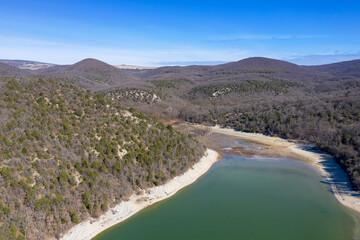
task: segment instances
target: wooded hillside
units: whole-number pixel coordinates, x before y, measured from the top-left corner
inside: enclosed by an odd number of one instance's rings
[[[135,190],[161,184],[183,172],[200,159],[204,151],[204,147],[191,137],[185,136],[131,108],[127,109],[101,94],[93,94],[68,84],[64,84],[49,80],[26,81],[22,79],[8,79],[2,81],[0,87],[0,170],[0,239],[43,239],[53,236],[58,236],[73,225],[91,216],[98,216],[111,206],[122,201]]]

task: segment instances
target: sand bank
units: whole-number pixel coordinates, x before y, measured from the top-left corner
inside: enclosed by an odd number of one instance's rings
[[[242,140],[259,144],[273,150],[287,154],[292,154],[298,156],[297,160],[301,159],[301,160],[314,166],[320,171],[326,182],[328,182],[334,195],[340,203],[347,207],[352,209],[360,213],[360,194],[352,189],[348,176],[346,174],[330,155],[317,151],[312,150],[310,146],[287,140],[276,137],[271,137],[260,134],[241,132],[216,126],[214,127],[206,127],[214,133],[218,133],[236,137]]]
[[[210,168],[220,157],[218,153],[208,148],[204,156],[195,165],[182,175],[178,176],[161,186],[154,187],[145,191],[143,195],[132,194],[128,201],[122,202],[95,220],[97,221],[91,224],[89,219],[75,226],[66,233],[61,239],[64,240],[88,240],[94,237],[103,231],[127,219],[143,209],[155,203],[163,200],[172,196],[181,189],[196,181],[200,176],[207,172]],[[118,213],[113,214],[112,210]]]

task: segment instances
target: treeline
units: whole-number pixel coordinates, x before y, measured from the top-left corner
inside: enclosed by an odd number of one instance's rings
[[[260,73],[265,74],[276,73],[280,73],[284,72],[284,71],[276,69],[254,69],[252,70],[247,70],[229,71],[218,71],[214,74],[219,75],[236,75],[246,73]]]
[[[246,80],[241,82],[237,84],[224,84],[214,85],[198,86],[191,89],[188,93],[190,98],[198,98],[202,96],[206,96],[213,99],[220,95],[224,95],[232,93],[256,93],[270,91],[276,94],[287,93],[289,88],[297,88],[303,86],[300,84],[295,82],[282,80],[276,80],[270,79],[270,81],[264,81]]]
[[[179,78],[181,79],[177,79],[159,80],[152,80],[151,83],[155,88],[160,88],[158,89],[167,88],[177,88],[183,85],[190,84],[196,84],[191,80],[183,78]]]
[[[258,133],[262,133],[267,135],[285,137],[283,138],[303,140],[315,144],[315,148],[330,153],[348,174],[352,184],[355,189],[360,190],[360,103],[357,96],[349,97],[349,92],[346,92],[345,97],[342,97],[321,99],[309,96],[308,99],[290,100],[276,103],[271,100],[266,103],[262,102],[238,106],[230,111],[222,111],[222,107],[219,106],[216,110],[211,110],[205,114],[199,114],[195,112],[188,111],[181,116],[184,120],[192,122],[218,124],[242,131]],[[333,92],[332,95],[336,96]]]
[[[103,94],[93,94],[70,85],[48,80],[40,80],[28,82],[13,79],[4,81],[0,85],[0,209],[0,239],[45,239],[52,235],[58,237],[73,225],[90,217],[98,216],[139,188],[145,188],[162,184],[174,176],[182,173],[201,158],[205,148],[191,137],[183,135],[132,108],[126,109]]]

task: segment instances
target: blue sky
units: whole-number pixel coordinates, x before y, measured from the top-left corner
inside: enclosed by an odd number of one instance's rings
[[[360,1],[259,1],[210,1],[170,1],[91,1],[42,1],[0,0],[0,59],[27,59],[62,64],[72,63],[88,57],[96,58],[111,64],[128,64],[150,66],[204,63],[208,64],[240,60],[247,57],[261,56],[287,60],[301,64],[319,64],[360,58]]]

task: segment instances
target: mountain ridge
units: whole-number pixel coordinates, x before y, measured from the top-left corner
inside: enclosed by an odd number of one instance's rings
[[[360,78],[360,59],[355,59],[357,60],[346,61],[328,64],[313,66],[303,66],[309,69],[314,69],[318,71],[326,72],[332,74],[336,76],[340,76],[344,75],[349,76],[353,76],[359,78]]]
[[[0,76],[12,77],[17,76],[23,77],[26,76],[31,75],[29,74],[31,73],[26,70],[21,69],[17,67],[13,66],[0,62]]]

